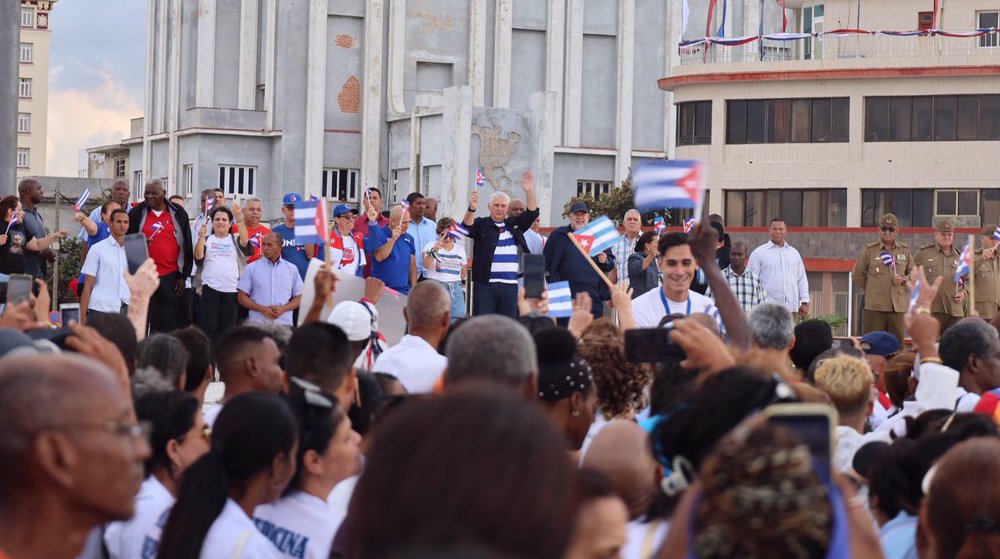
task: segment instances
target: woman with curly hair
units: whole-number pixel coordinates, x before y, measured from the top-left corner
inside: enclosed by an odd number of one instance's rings
[[[615,419],[632,419],[649,404],[647,390],[652,381],[652,370],[649,366],[631,363],[626,359],[623,335],[613,323],[605,318],[594,322],[585,329],[580,339],[579,351],[581,355],[591,366],[593,377],[597,390],[599,417],[608,421]]]

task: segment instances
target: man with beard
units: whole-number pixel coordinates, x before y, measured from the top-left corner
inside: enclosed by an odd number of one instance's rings
[[[674,232],[663,235],[659,240],[658,249],[659,253],[658,264],[663,280],[661,289],[651,290],[633,300],[633,312],[638,328],[653,328],[659,326],[662,318],[672,314],[690,315],[696,313],[704,313],[714,318],[722,330],[721,318],[713,300],[690,289],[697,265],[686,234]]]

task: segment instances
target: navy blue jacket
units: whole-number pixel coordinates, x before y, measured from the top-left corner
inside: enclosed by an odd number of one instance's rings
[[[473,260],[471,274],[471,279],[476,282],[488,282],[494,254],[500,233],[498,228],[491,217],[479,217],[474,219],[473,223],[467,226],[470,232],[469,237],[474,241],[473,250]],[[523,231],[528,230],[540,214],[537,207],[533,210],[527,210],[523,212],[516,218],[507,218],[504,222],[518,247],[520,253],[529,253]]]
[[[610,292],[605,282],[591,266],[583,255],[573,244],[568,236],[571,231],[569,226],[563,226],[554,230],[545,245],[544,252],[549,283],[564,281],[569,281],[571,291],[574,296],[580,292],[588,292],[596,306],[601,300],[610,300]],[[607,273],[615,268],[615,259],[610,248],[606,250],[607,260],[603,265],[593,258],[594,263],[602,270]]]

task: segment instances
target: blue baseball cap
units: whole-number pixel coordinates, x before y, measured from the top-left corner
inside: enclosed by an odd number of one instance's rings
[[[282,205],[292,205],[296,203],[302,202],[303,198],[300,194],[292,192],[293,193],[288,193],[283,196],[282,201]]]
[[[885,357],[891,356],[899,351],[900,345],[895,336],[885,331],[874,331],[866,334],[860,340],[863,345],[867,344],[868,347],[863,349],[865,353],[871,355],[877,355]]]
[[[344,214],[351,212],[357,214],[358,212],[350,205],[345,203],[337,205],[334,209],[334,217],[339,217]]]

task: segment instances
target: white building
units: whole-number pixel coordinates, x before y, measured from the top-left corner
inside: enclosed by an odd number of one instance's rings
[[[18,95],[16,172],[18,177],[44,175],[46,164],[50,45],[51,41],[50,14],[57,0],[20,0],[21,7],[20,18],[19,72]]]

